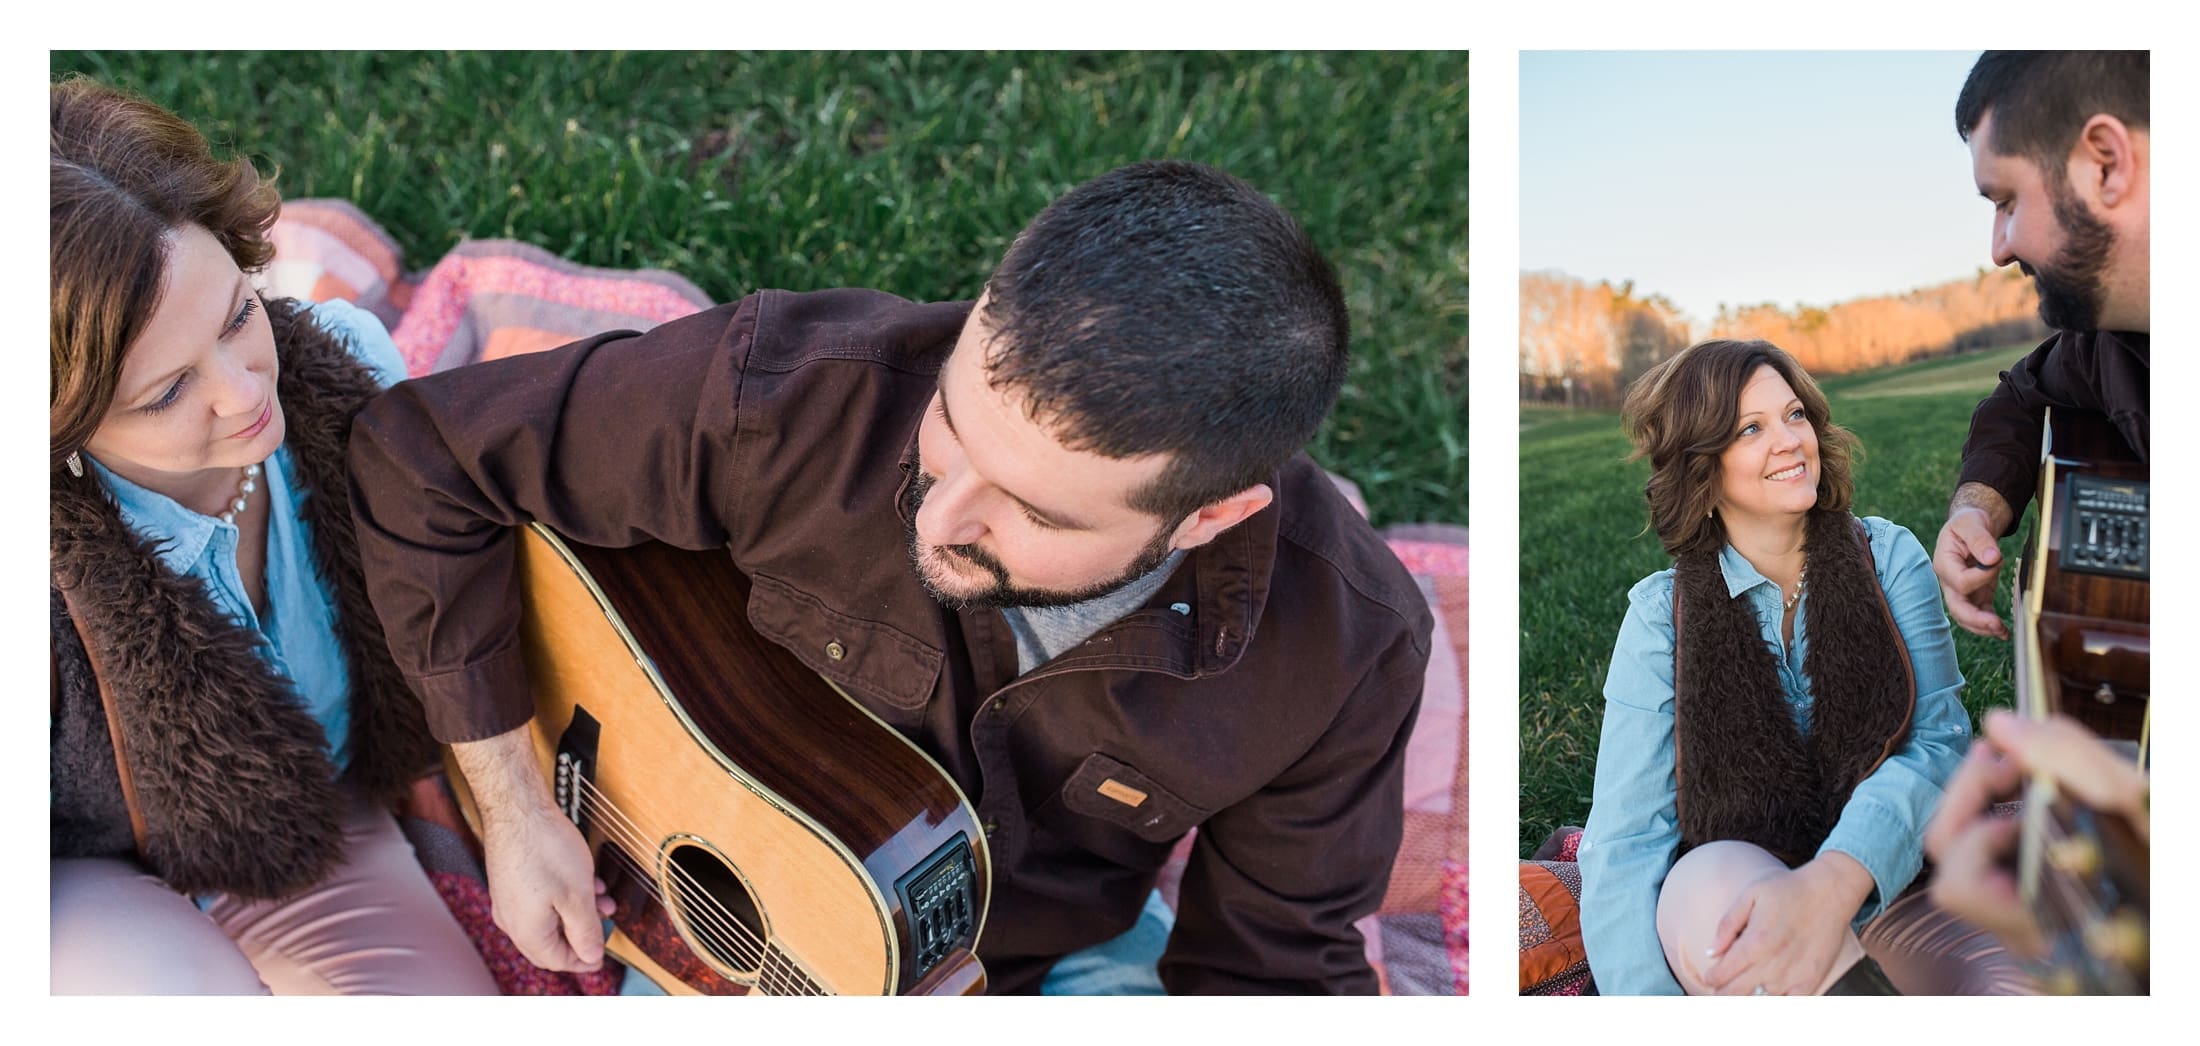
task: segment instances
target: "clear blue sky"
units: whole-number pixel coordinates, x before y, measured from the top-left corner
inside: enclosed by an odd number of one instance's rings
[[[1953,128],[1954,101],[1977,52],[1523,52],[1520,57],[1521,266],[1524,271],[1555,269],[1590,281],[1634,279],[1637,294],[1663,293],[1699,323],[1707,324],[1719,304],[1822,305],[1970,276],[1988,259],[1990,208],[1971,183],[1968,152]]]

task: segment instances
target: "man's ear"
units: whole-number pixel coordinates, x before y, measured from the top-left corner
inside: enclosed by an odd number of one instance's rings
[[[1208,543],[1231,527],[1268,506],[1273,500],[1273,491],[1265,484],[1257,484],[1202,507],[1183,518],[1172,535],[1170,545],[1171,549],[1193,549]]]
[[[2072,152],[2071,161],[2085,176],[2082,184],[2090,184],[2103,208],[2113,208],[2132,198],[2139,181],[2139,146],[2132,131],[2117,117],[2107,114],[2095,114],[2083,127]]]

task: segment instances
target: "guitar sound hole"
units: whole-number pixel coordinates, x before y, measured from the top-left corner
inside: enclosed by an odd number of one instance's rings
[[[690,943],[708,958],[743,979],[755,979],[761,968],[766,938],[763,919],[752,894],[737,873],[714,851],[703,846],[682,843],[673,845],[665,856],[670,866],[666,899]]]

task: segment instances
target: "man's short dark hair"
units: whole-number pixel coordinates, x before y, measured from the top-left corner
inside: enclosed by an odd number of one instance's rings
[[[1975,63],[1960,93],[1955,112],[1958,133],[1966,142],[1989,112],[1995,117],[1990,146],[1997,154],[2029,158],[2056,185],[2065,177],[2064,162],[2086,121],[2098,113],[2112,115],[2134,130],[2148,127],[2150,51],[1985,51]]]
[[[991,384],[1025,396],[1029,412],[1068,447],[1119,459],[1163,452],[1174,456],[1162,475],[1131,498],[1132,506],[1170,522],[1268,478],[1311,439],[1339,393],[1350,352],[1345,302],[1332,269],[1297,222],[1257,189],[1213,167],[1181,161],[1151,161],[1125,166],[1077,187],[1051,204],[1018,236],[989,280],[986,317],[994,332],[985,360]]]

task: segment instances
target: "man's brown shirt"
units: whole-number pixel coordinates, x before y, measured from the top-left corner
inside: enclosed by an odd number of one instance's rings
[[[519,608],[510,527],[537,520],[582,543],[618,547],[652,539],[691,549],[726,548],[753,584],[750,621],[930,754],[973,800],[994,854],[996,891],[979,950],[995,991],[1032,991],[1057,958],[1128,930],[1177,838],[1199,828],[1161,974],[1171,992],[1374,992],[1355,921],[1378,907],[1402,832],[1402,763],[1420,695],[1432,623],[1418,588],[1375,534],[1303,454],[1278,471],[1275,503],[1189,555],[1148,603],[1022,677],[1012,635],[997,610],[950,610],[926,596],[907,561],[900,496],[911,475],[916,431],[970,304],[916,304],[869,290],[804,293],[766,292],[638,334],[615,331],[547,352],[472,366],[398,385],[359,416],[352,438],[353,484],[362,560],[397,663],[427,703],[432,728],[446,743],[491,737],[525,723],[532,709],[516,635]],[[1150,796],[1134,809],[1098,790],[1110,778]]]

